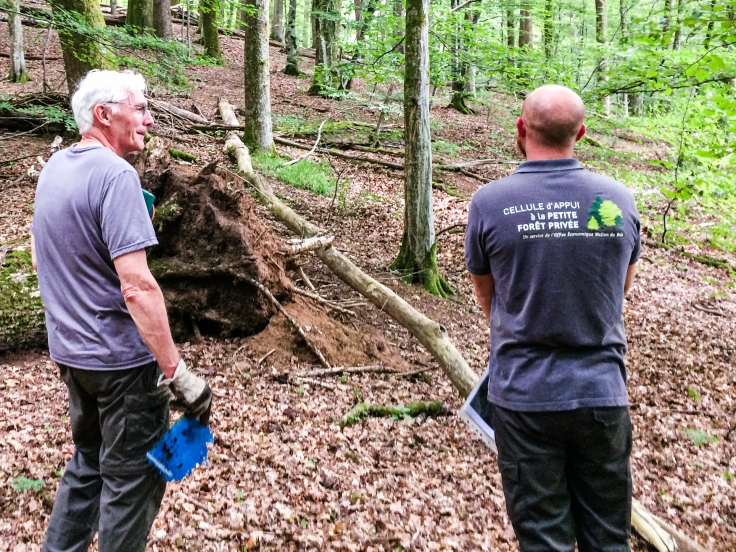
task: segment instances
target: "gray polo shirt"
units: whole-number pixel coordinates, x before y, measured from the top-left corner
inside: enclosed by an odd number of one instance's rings
[[[599,406],[623,406],[627,404],[624,358],[626,347],[622,313],[624,283],[628,266],[636,262],[640,250],[639,217],[633,196],[625,186],[609,178],[586,171],[574,158],[523,162],[511,176],[488,184],[475,193],[470,206],[465,246],[466,267],[471,274],[493,276],[495,284],[491,313],[491,339],[489,400],[502,407],[522,411],[550,411]]]
[[[52,156],[39,176],[34,208],[33,231],[38,268],[39,286],[46,314],[50,356],[54,361],[75,368],[106,370],[133,368],[153,361],[154,357],[140,335],[126,307],[113,261],[117,257],[158,244],[142,194],[138,175],[130,165],[107,148],[95,146],[78,149],[72,146]]]

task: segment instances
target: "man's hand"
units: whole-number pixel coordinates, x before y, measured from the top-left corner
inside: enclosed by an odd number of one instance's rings
[[[159,387],[167,385],[176,398],[172,403],[172,408],[183,411],[185,416],[189,418],[197,418],[203,426],[208,426],[211,409],[212,391],[208,384],[201,378],[193,374],[188,370],[184,361],[180,360],[173,377],[168,379],[161,375],[158,382]]]

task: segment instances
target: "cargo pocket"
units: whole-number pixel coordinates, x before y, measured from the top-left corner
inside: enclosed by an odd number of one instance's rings
[[[125,433],[124,450],[126,455],[133,456],[143,455],[152,449],[168,428],[169,408],[170,393],[167,387],[148,391],[128,394],[124,396],[125,424]]]

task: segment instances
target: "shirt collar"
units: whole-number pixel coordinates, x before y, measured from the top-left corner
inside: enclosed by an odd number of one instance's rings
[[[515,172],[518,173],[525,173],[544,172],[570,170],[578,170],[583,168],[577,159],[573,158],[559,158],[557,159],[543,160],[525,161],[519,165]]]

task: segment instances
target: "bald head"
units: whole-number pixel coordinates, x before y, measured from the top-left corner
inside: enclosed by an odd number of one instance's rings
[[[530,135],[529,138],[547,148],[566,148],[573,145],[582,125],[585,113],[585,109],[581,98],[573,91],[566,87],[558,85],[545,85],[535,90],[527,96],[523,104],[521,116]]]

